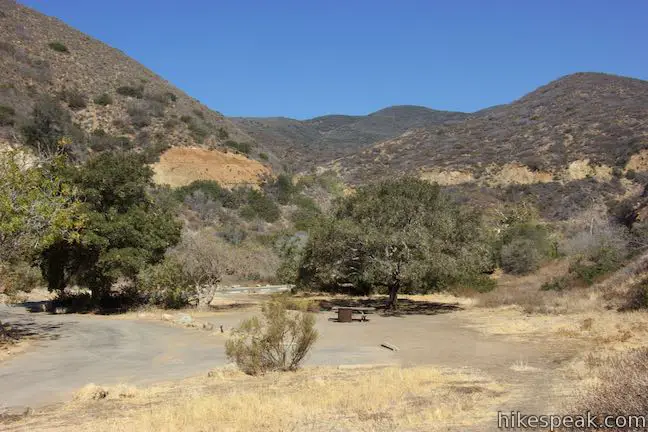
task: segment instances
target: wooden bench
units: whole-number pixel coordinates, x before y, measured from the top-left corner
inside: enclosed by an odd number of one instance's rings
[[[360,321],[366,322],[370,320],[368,320],[367,315],[375,312],[375,308],[371,307],[356,307],[336,306],[330,310],[337,313],[338,322],[353,322],[353,313],[360,314]]]

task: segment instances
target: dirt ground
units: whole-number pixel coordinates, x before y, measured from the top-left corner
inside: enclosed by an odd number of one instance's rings
[[[170,312],[153,310],[106,317],[73,315],[29,314],[14,307],[10,319],[49,327],[53,337],[41,341],[12,359],[0,363],[1,402],[6,406],[30,406],[34,410],[24,419],[0,422],[0,430],[17,431],[36,430],[174,430],[154,425],[159,423],[187,430],[243,430],[247,427],[283,430],[436,430],[440,423],[443,430],[494,430],[497,410],[536,413],[559,413],[574,395],[574,389],[591,378],[587,364],[592,355],[605,355],[648,343],[648,317],[644,312],[622,315],[612,311],[555,315],[528,314],[520,307],[477,308],[472,300],[445,295],[403,297],[399,315],[373,314],[369,322],[337,323],[329,310],[316,313],[316,326],[320,336],[301,373],[255,378],[232,372],[223,353],[228,331],[245,318],[259,313],[259,297],[242,295],[218,302],[222,310],[206,312],[180,311],[192,315],[192,321],[212,324],[207,328],[187,328],[169,319]],[[300,408],[287,408],[280,413],[306,423],[287,424],[279,418],[269,423],[231,424],[231,429],[217,429],[214,425],[195,428],[204,415],[228,418],[226,412],[214,412],[205,401],[235,388],[238,396],[227,399],[232,406],[260,404],[258,410],[266,409],[258,400],[259,388],[274,388],[285,379],[284,390]],[[340,392],[364,375],[375,385],[365,391],[381,393],[387,382],[406,393],[384,394],[384,403],[369,411],[350,399],[310,418],[302,408],[318,401],[303,398],[302,392],[312,392],[309,382],[316,378],[321,381],[316,390],[335,400],[335,387]],[[423,418],[407,416],[407,406],[418,403],[437,407],[436,414]],[[375,304],[376,300],[314,297],[324,308],[344,303]],[[78,397],[80,387],[93,382],[113,397]],[[350,421],[347,428],[322,429],[322,424],[339,415]],[[178,413],[187,411],[187,405],[204,407],[190,418]],[[433,376],[423,388],[416,376]],[[268,401],[288,396],[270,392]],[[86,422],[82,429],[78,420],[81,411]],[[387,408],[397,400],[400,404],[393,412]],[[209,380],[205,374],[214,367],[216,371]],[[380,346],[384,343],[398,348],[394,351]],[[377,416],[373,421],[361,420],[367,415]],[[472,382],[475,389],[467,391],[463,387]],[[461,389],[447,382],[463,382]],[[77,400],[69,403],[76,391]],[[338,412],[348,405],[350,411]],[[401,371],[396,379],[393,370]]]
[[[233,152],[226,153],[218,150],[210,150],[192,147],[174,147],[161,154],[160,161],[153,166],[155,174],[153,179],[159,184],[168,184],[174,187],[187,185],[196,180],[216,180],[219,184],[227,186],[234,186],[238,184],[257,184],[261,176],[269,174],[269,169],[259,162]]]

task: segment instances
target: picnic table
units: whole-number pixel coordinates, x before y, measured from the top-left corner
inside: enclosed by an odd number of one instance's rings
[[[360,321],[364,322],[368,321],[367,314],[374,313],[376,309],[372,307],[366,307],[344,306],[336,306],[330,310],[337,313],[338,322],[353,322],[353,313],[360,314]]]

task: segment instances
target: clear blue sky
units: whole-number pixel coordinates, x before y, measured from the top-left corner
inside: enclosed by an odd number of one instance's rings
[[[226,0],[122,0],[100,1],[76,0],[23,0],[25,4],[65,22],[121,50],[214,109],[232,116],[287,116],[301,119],[331,113],[365,114],[393,104],[416,104],[438,109],[472,111],[510,101],[562,75],[580,71],[597,71],[648,79],[648,1],[558,0],[473,1],[347,0]]]

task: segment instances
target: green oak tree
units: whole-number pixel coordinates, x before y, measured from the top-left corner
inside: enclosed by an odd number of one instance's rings
[[[163,259],[165,251],[180,240],[181,227],[170,200],[159,200],[153,193],[152,170],[146,163],[144,155],[133,153],[102,153],[92,158],[82,166],[66,166],[61,171],[78,190],[83,203],[82,209],[86,222],[76,242],[57,241],[43,250],[39,258],[40,266],[50,290],[61,290],[72,283],[91,289],[94,304],[99,304],[108,294],[112,285],[121,278],[134,280],[140,270]]]
[[[494,262],[489,240],[478,213],[455,203],[435,185],[418,179],[405,177],[359,188],[356,193],[342,199],[331,217],[322,221],[312,233],[304,251],[298,278],[300,284],[332,291],[349,285],[358,293],[367,294],[374,291],[386,292],[389,296],[388,306],[395,308],[398,292],[425,292],[440,289],[461,281],[475,281],[493,268]]]

